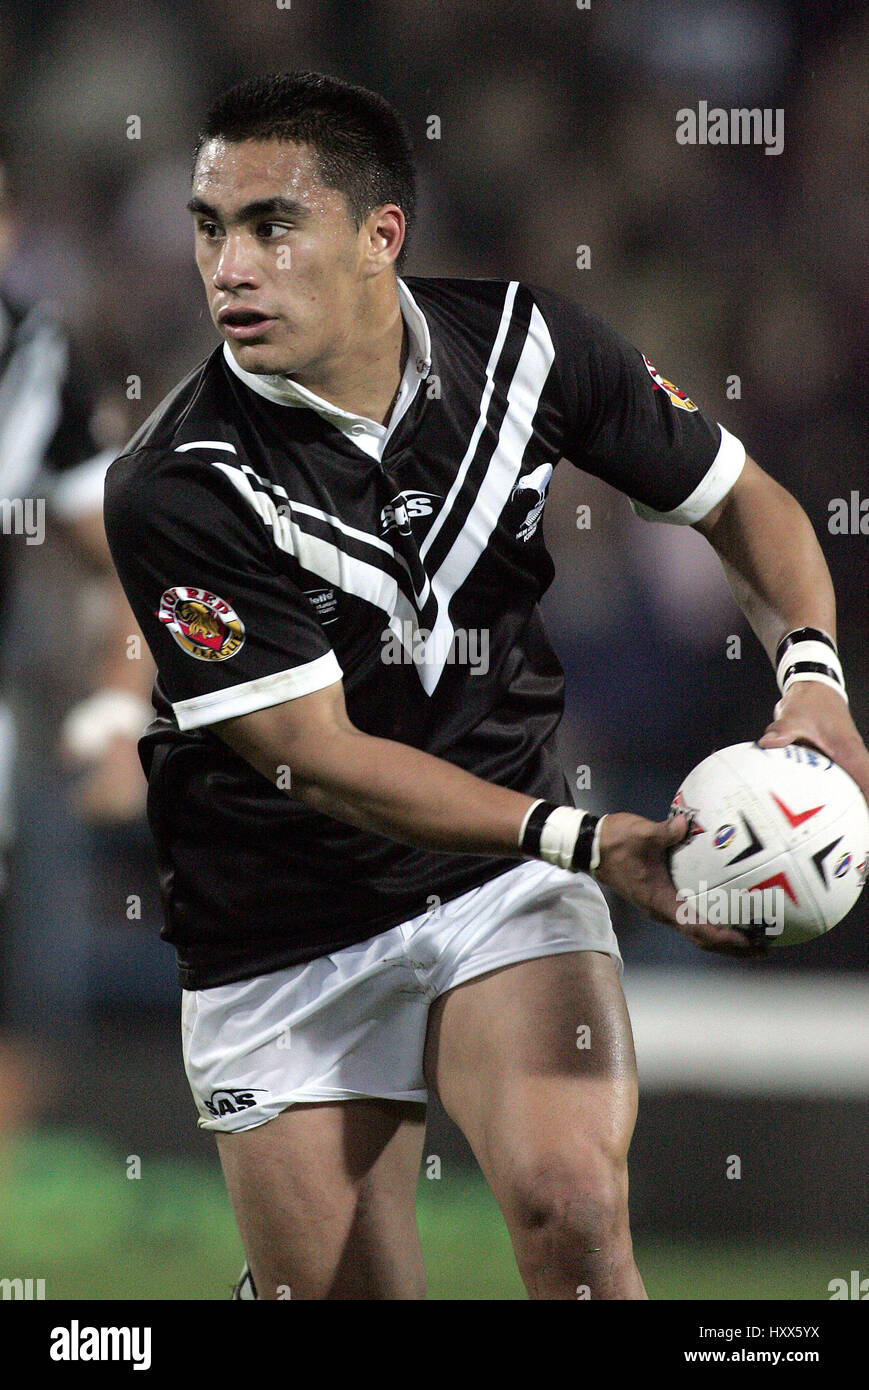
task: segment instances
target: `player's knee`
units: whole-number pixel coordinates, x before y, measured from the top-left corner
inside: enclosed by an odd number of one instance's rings
[[[627,1230],[627,1185],[625,1165],[619,1160],[601,1154],[581,1162],[549,1159],[528,1165],[514,1181],[511,1202],[516,1232],[525,1249],[558,1247],[578,1253],[585,1251],[593,1253],[612,1246]]]

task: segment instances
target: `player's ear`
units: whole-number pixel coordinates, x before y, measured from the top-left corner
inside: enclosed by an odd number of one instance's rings
[[[377,274],[395,262],[404,242],[406,226],[404,215],[396,204],[386,204],[370,213],[364,224],[366,256],[366,264],[369,274]]]

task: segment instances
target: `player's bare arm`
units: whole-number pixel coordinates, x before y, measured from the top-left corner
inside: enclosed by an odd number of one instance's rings
[[[282,705],[223,722],[214,729],[268,779],[280,785],[279,769],[290,768],[288,792],[313,810],[410,845],[442,851],[519,856],[519,831],[524,817],[534,801],[531,797],[488,783],[450,763],[403,744],[365,734],[352,724],[347,714],[341,681]]]
[[[483,780],[448,762],[404,744],[367,735],[352,724],[347,714],[341,681],[323,690],[213,726],[226,743],[275,784],[282,769],[290,768],[288,794],[320,813],[417,847],[439,851],[520,856],[520,834],[535,799]],[[677,923],[677,893],[667,870],[667,852],[683,839],[689,826],[684,816],[659,824],[629,813],[607,814],[601,825],[597,878],[658,920],[675,926],[702,948],[741,955],[758,953],[742,932],[722,926]]]
[[[773,664],[777,646],[784,634],[803,628],[820,629],[836,641],[836,602],[829,572],[809,518],[794,497],[749,458],[741,475],[727,496],[696,526],[717,551],[737,601]],[[759,741],[762,747],[776,747],[799,741],[813,744],[846,770],[869,797],[869,754],[841,694],[818,680],[793,683],[776,707],[775,717]]]

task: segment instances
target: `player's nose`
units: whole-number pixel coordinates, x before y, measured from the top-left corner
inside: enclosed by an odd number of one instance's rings
[[[226,235],[213,277],[213,282],[216,289],[233,289],[243,285],[255,285],[257,281],[255,258],[252,249],[243,237]]]

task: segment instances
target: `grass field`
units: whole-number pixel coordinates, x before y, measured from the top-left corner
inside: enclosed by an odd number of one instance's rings
[[[167,1161],[143,1162],[140,1178],[127,1177],[127,1158],[85,1135],[65,1133],[32,1135],[4,1153],[0,1176],[0,1277],[45,1279],[46,1299],[226,1299],[241,1263],[241,1248],[219,1173],[209,1166]],[[662,1300],[745,1299],[826,1300],[828,1280],[865,1262],[865,1250],[840,1245],[808,1250],[786,1246],[752,1247],[644,1238],[636,1241],[637,1259],[651,1297]],[[419,1223],[429,1276],[429,1299],[520,1300],[526,1296],[513,1264],[509,1240],[497,1207],[481,1180],[467,1177],[433,1180],[420,1177]]]

